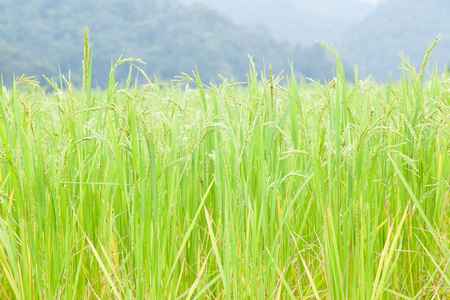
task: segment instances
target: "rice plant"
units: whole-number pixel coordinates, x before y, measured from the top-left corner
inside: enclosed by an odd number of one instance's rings
[[[328,48],[336,58],[337,70],[335,80],[323,84],[260,72],[251,63],[247,83],[204,84],[197,72],[179,77],[169,89],[149,80],[145,86],[131,85],[135,71],[144,77],[135,60],[120,60],[112,67],[107,90],[90,89],[91,51],[86,30],[83,88],[77,89],[62,75],[58,83],[48,79],[51,88],[44,90],[31,78],[17,78],[12,89],[0,88],[0,299],[445,299],[450,297],[449,203],[450,173],[450,79],[433,72],[428,81],[424,82],[430,49],[418,74],[404,57],[402,82],[379,86],[371,80],[347,80],[340,60],[333,48]],[[123,63],[130,64],[130,78],[123,88],[114,80],[114,70]]]

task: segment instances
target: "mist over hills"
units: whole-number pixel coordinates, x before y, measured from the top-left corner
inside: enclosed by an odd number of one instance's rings
[[[374,5],[355,0],[334,1],[330,0],[306,1],[281,0],[277,1],[259,0],[238,1],[234,0],[223,2],[216,0],[181,0],[175,1],[145,0],[84,0],[65,2],[54,0],[20,0],[16,1],[0,0],[0,67],[5,85],[11,83],[13,74],[39,75],[44,74],[50,77],[59,78],[59,69],[66,77],[70,69],[72,79],[77,83],[81,81],[84,37],[84,27],[89,26],[94,49],[93,82],[101,86],[107,82],[110,66],[119,56],[140,58],[148,64],[139,66],[148,74],[164,80],[170,80],[182,72],[189,73],[197,67],[202,77],[211,80],[220,74],[238,81],[246,80],[249,62],[248,55],[252,56],[259,70],[265,65],[272,64],[275,72],[290,71],[289,61],[293,61],[297,75],[321,80],[331,78],[334,74],[334,63],[330,54],[313,41],[321,39],[341,50],[349,72],[354,64],[358,64],[360,77],[372,75],[376,80],[386,81],[390,73],[397,80],[400,73],[399,52],[403,50],[418,69],[428,46],[440,32],[441,39],[432,56],[432,61],[436,59],[441,71],[450,61],[450,21],[450,2],[443,0],[418,1],[388,0]],[[124,80],[128,74],[128,67],[121,67],[117,72],[117,80]]]
[[[298,43],[310,44],[321,39],[328,42],[335,42],[344,32],[349,26],[363,20],[374,8],[373,4],[365,3],[358,0],[317,0],[313,1],[303,0],[280,0],[276,1],[266,0],[245,0],[247,1],[233,0],[224,1],[218,0],[177,0],[184,4],[199,3],[219,11],[231,19],[238,24],[252,25],[266,28],[280,40],[285,40],[293,44]]]
[[[436,62],[440,73],[450,62],[450,18],[450,2],[443,0],[432,0],[426,1],[412,0],[408,1],[402,0],[390,0],[380,4],[363,20],[346,30],[340,39],[343,56],[347,61],[357,63],[362,76],[372,75],[377,80],[386,81],[390,73],[393,79],[398,80],[401,75],[401,65],[400,52],[409,57],[414,67],[419,70],[426,51],[435,38],[440,34],[440,40],[433,52],[430,61],[432,63]]]

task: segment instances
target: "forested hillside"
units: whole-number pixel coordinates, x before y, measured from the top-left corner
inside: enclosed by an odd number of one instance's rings
[[[245,80],[249,62],[249,54],[261,69],[263,60],[267,65],[272,64],[275,72],[289,69],[289,60],[293,60],[297,72],[302,75],[319,79],[332,77],[333,64],[329,55],[319,46],[292,46],[279,41],[263,28],[241,25],[236,25],[225,16],[200,4],[185,5],[174,2],[155,0],[148,1],[106,0],[67,2],[52,0],[26,0],[16,1],[0,0],[0,63],[5,83],[11,83],[11,73],[55,77],[59,76],[59,67],[63,74],[67,75],[70,69],[73,82],[80,82],[83,50],[84,27],[89,26],[94,47],[93,64],[93,83],[101,85],[107,81],[111,62],[116,60],[119,56],[139,58],[148,64],[139,66],[151,76],[155,75],[160,79],[171,79],[182,72],[189,73],[197,66],[201,76],[208,80],[219,74],[238,80]],[[118,80],[124,79],[128,74],[128,68],[124,67],[117,71]]]
[[[389,0],[373,5],[354,0],[331,1],[323,0],[313,2],[284,0],[273,2],[266,0],[231,1],[220,3],[215,0],[180,0],[176,1],[154,0],[111,0],[85,0],[65,2],[53,0],[0,0],[0,67],[3,77],[4,84],[11,85],[13,75],[35,75],[42,81],[41,74],[58,79],[60,71],[67,77],[70,69],[73,82],[80,83],[83,55],[84,27],[88,25],[94,46],[93,65],[93,84],[102,86],[107,80],[111,63],[116,61],[119,56],[139,58],[148,64],[139,66],[150,76],[169,81],[182,72],[190,73],[197,67],[202,77],[208,82],[220,74],[238,81],[246,80],[250,54],[260,70],[271,63],[275,72],[290,71],[289,61],[293,61],[296,74],[320,80],[333,77],[334,64],[330,54],[312,41],[321,39],[341,50],[347,71],[351,72],[353,64],[358,64],[360,77],[373,75],[376,80],[386,81],[391,73],[393,79],[399,79],[401,62],[399,55],[401,51],[410,58],[413,65],[419,68],[427,48],[437,35],[441,33],[441,39],[434,51],[430,62],[437,61],[440,73],[450,62],[450,2],[445,0],[431,0],[426,2],[418,0]],[[117,71],[117,80],[124,80],[128,74],[128,67],[120,67]]]

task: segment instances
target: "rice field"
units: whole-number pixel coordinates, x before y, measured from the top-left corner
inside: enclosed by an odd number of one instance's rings
[[[297,81],[293,75],[276,76],[269,72],[258,72],[251,63],[246,84],[230,83],[225,79],[219,84],[204,84],[197,73],[180,77],[168,87],[153,81],[143,86],[130,84],[136,73],[145,77],[131,60],[120,60],[111,69],[110,81],[106,90],[92,89],[90,79],[90,47],[85,47],[84,86],[79,90],[64,76],[45,89],[30,78],[17,78],[12,89],[0,88],[0,299],[450,299],[449,200],[450,196],[450,76],[433,73],[425,80],[429,57],[435,42],[426,54],[419,73],[403,58],[403,81],[380,86],[370,79],[346,78],[339,57],[332,48],[328,48],[336,59],[336,78],[330,82]],[[114,69],[121,64],[130,65],[130,79],[122,87],[114,81]]]

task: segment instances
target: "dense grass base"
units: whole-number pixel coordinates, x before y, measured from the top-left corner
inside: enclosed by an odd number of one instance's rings
[[[390,86],[378,86],[370,81],[348,84],[339,65],[337,79],[324,85],[280,81],[271,74],[258,76],[251,67],[247,88],[223,82],[220,86],[204,87],[198,77],[188,78],[172,89],[160,89],[157,84],[116,90],[113,73],[107,92],[91,91],[87,80],[83,92],[77,92],[68,81],[45,93],[32,81],[23,78],[11,90],[1,89],[0,113],[0,299],[7,299],[134,299],[310,299],[432,299],[450,297],[449,263],[450,81],[434,75],[428,84],[422,84],[422,77],[405,67],[404,82]],[[187,82],[195,83],[199,89],[180,88]]]

